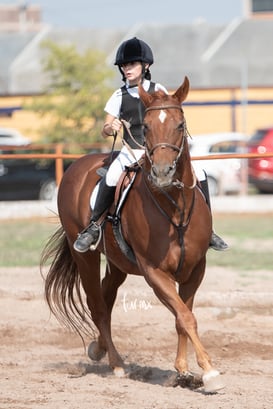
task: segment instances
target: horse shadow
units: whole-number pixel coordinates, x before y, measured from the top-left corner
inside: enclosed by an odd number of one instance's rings
[[[123,379],[129,379],[137,382],[141,382],[153,385],[157,385],[168,388],[173,387],[171,388],[179,387],[188,389],[196,393],[204,395],[213,395],[218,393],[216,392],[205,392],[202,378],[199,374],[191,373],[187,376],[178,375],[176,371],[161,369],[157,367],[146,366],[142,366],[135,363],[132,363],[125,365],[125,375]],[[90,374],[96,375],[102,378],[107,378],[116,377],[113,373],[108,364],[101,362],[95,363],[91,363],[79,361],[79,362],[73,364],[66,362],[60,362],[47,365],[47,370],[55,370],[59,372],[67,374],[69,378],[78,378],[86,376]]]
[[[126,365],[125,366],[125,378],[138,382],[141,382],[153,385],[158,385],[164,387],[179,387],[186,388],[199,393],[205,394],[203,388],[203,384],[201,376],[195,373],[191,373],[191,375],[187,377],[183,377],[179,375],[174,371],[161,369],[157,367],[146,366],[142,366],[135,363],[131,363]],[[89,363],[81,361],[73,365],[73,364],[64,363],[55,364],[55,368],[68,373],[70,378],[74,378],[86,376],[90,374],[96,375],[103,378],[115,377],[112,371],[107,364],[101,363]]]

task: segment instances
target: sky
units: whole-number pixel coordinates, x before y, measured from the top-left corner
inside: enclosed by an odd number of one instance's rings
[[[128,28],[135,25],[143,23],[178,24],[192,23],[203,19],[212,24],[220,24],[227,23],[238,17],[242,17],[243,13],[243,4],[244,0],[134,0],[45,0],[0,0],[1,4],[16,4],[23,3],[40,5],[42,9],[42,17],[44,22],[54,27],[81,28]]]

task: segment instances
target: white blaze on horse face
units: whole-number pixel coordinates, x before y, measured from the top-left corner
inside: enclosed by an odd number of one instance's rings
[[[160,123],[164,123],[165,120],[167,115],[165,111],[161,110],[159,116],[159,120],[162,122]]]

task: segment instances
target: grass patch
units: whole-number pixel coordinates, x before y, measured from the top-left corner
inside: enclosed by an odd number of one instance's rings
[[[21,266],[39,266],[41,253],[48,239],[57,228],[57,223],[47,220],[38,220],[28,219],[26,220],[7,220],[1,222],[0,237],[0,266],[12,267]]]
[[[227,241],[230,247],[226,252],[218,252],[213,250],[209,250],[207,260],[208,265],[235,268],[242,270],[271,270],[273,266],[272,250],[273,242],[273,214],[257,214],[253,215],[247,214],[227,214],[219,215],[214,216],[214,230]]]
[[[207,258],[207,266],[218,266],[223,267],[236,268],[242,270],[252,271],[257,270],[272,270],[272,253],[260,251],[260,250],[257,246],[257,251],[254,252],[251,250],[242,249],[239,244],[231,244],[229,250],[224,252],[217,252],[213,250],[209,250]]]
[[[273,236],[273,215],[263,214],[250,215],[234,214],[218,214],[214,216],[214,230],[225,239],[231,247],[227,252],[218,252],[213,250],[209,250],[208,255],[208,265],[235,268],[246,271],[257,270],[272,270],[273,258],[272,259]],[[28,219],[26,220],[7,220],[1,222],[0,239],[0,266],[35,266],[39,265],[41,253],[49,237],[56,231],[58,224],[55,220],[47,219]]]

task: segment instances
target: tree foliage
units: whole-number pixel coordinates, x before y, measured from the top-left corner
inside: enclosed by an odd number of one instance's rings
[[[41,129],[42,138],[44,142],[94,142],[100,140],[102,124],[105,115],[104,110],[105,103],[112,91],[109,85],[110,80],[113,75],[113,71],[106,66],[105,57],[101,52],[89,49],[82,53],[79,53],[74,45],[61,46],[48,41],[42,45],[46,52],[43,62],[43,69],[47,79],[47,84],[43,96],[34,98],[30,108],[37,112],[48,119],[46,128]]]

